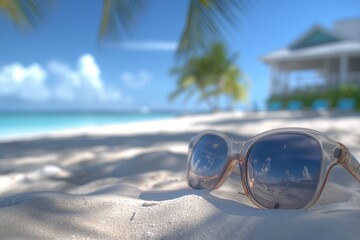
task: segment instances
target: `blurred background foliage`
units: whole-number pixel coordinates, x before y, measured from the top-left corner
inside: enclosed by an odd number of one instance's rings
[[[303,108],[307,108],[310,109],[315,101],[319,99],[323,99],[329,101],[329,107],[335,109],[337,105],[341,99],[353,99],[355,102],[355,109],[360,112],[360,87],[357,85],[342,85],[338,88],[330,88],[321,90],[317,89],[310,89],[307,91],[303,91],[295,92],[290,95],[277,95],[271,96],[268,100],[268,104],[271,104],[273,102],[280,102],[284,108],[292,101],[299,101],[303,104]]]
[[[183,64],[172,69],[172,74],[178,76],[177,85],[177,89],[169,96],[169,100],[173,100],[181,95],[185,95],[185,101],[189,100],[195,94],[199,93],[199,100],[206,102],[212,111],[220,110],[220,97],[225,96],[228,100],[228,104],[227,108],[231,110],[236,102],[241,101],[246,99],[246,91],[248,86],[249,86],[244,75],[238,67],[234,64],[237,54],[229,55],[224,44],[219,42],[213,44],[207,52],[199,56],[195,56],[187,60]]]

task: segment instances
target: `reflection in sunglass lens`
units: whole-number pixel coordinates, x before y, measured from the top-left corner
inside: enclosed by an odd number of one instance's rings
[[[199,189],[209,189],[215,186],[219,180],[226,166],[227,162],[227,157],[228,149],[227,144],[224,139],[218,136],[211,134],[206,135],[202,136],[195,146],[190,160],[189,173],[189,182],[191,187]]]
[[[322,158],[322,152],[319,143],[312,137],[300,134],[290,133],[283,133],[269,136],[262,138],[253,145],[248,155],[247,170],[247,178],[248,184],[251,194],[256,201],[267,208],[289,208],[294,209],[303,207],[310,202],[314,195],[318,184]]]

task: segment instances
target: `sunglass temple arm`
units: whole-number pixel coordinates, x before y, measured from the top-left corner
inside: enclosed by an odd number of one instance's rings
[[[341,152],[340,156],[338,160],[338,163],[342,165],[348,172],[352,174],[352,176],[360,182],[360,161],[355,158],[349,151],[346,147],[342,145],[341,148]]]

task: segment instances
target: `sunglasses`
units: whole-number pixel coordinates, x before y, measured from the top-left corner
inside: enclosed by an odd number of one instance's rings
[[[224,134],[220,132],[209,130],[200,133],[191,139],[189,146],[187,173],[188,185],[195,189],[216,189],[220,187],[231,173],[238,161],[240,170],[241,180],[245,193],[252,202],[260,208],[275,209],[306,209],[315,203],[321,194],[328,176],[333,166],[340,164],[360,182],[360,164],[344,145],[329,138],[323,134],[314,130],[298,128],[285,128],[268,131],[244,141],[234,141]]]

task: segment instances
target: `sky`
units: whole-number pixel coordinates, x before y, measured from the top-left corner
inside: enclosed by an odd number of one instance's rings
[[[185,24],[188,1],[182,0],[150,0],[138,17],[135,25],[130,34],[123,39],[121,44],[107,41],[99,45],[97,39],[101,16],[102,1],[98,0],[91,1],[85,0],[59,0],[43,20],[33,29],[21,30],[10,21],[6,15],[0,13],[0,110],[65,110],[69,109],[102,110],[126,110],[146,108],[164,110],[179,110],[183,109],[195,111],[206,110],[207,106],[195,97],[186,101],[182,97],[172,102],[168,102],[168,96],[176,87],[176,76],[170,75],[170,70],[176,65],[175,50]],[[333,21],[360,17],[360,0],[327,0],[315,1],[275,0],[271,1],[255,0],[251,9],[239,18],[239,23],[235,30],[225,35],[230,53],[239,53],[236,63],[251,81],[246,102],[237,104],[238,109],[250,108],[255,106],[263,108],[268,97],[270,77],[269,68],[259,58],[268,52],[288,46],[316,23],[331,30]]]

